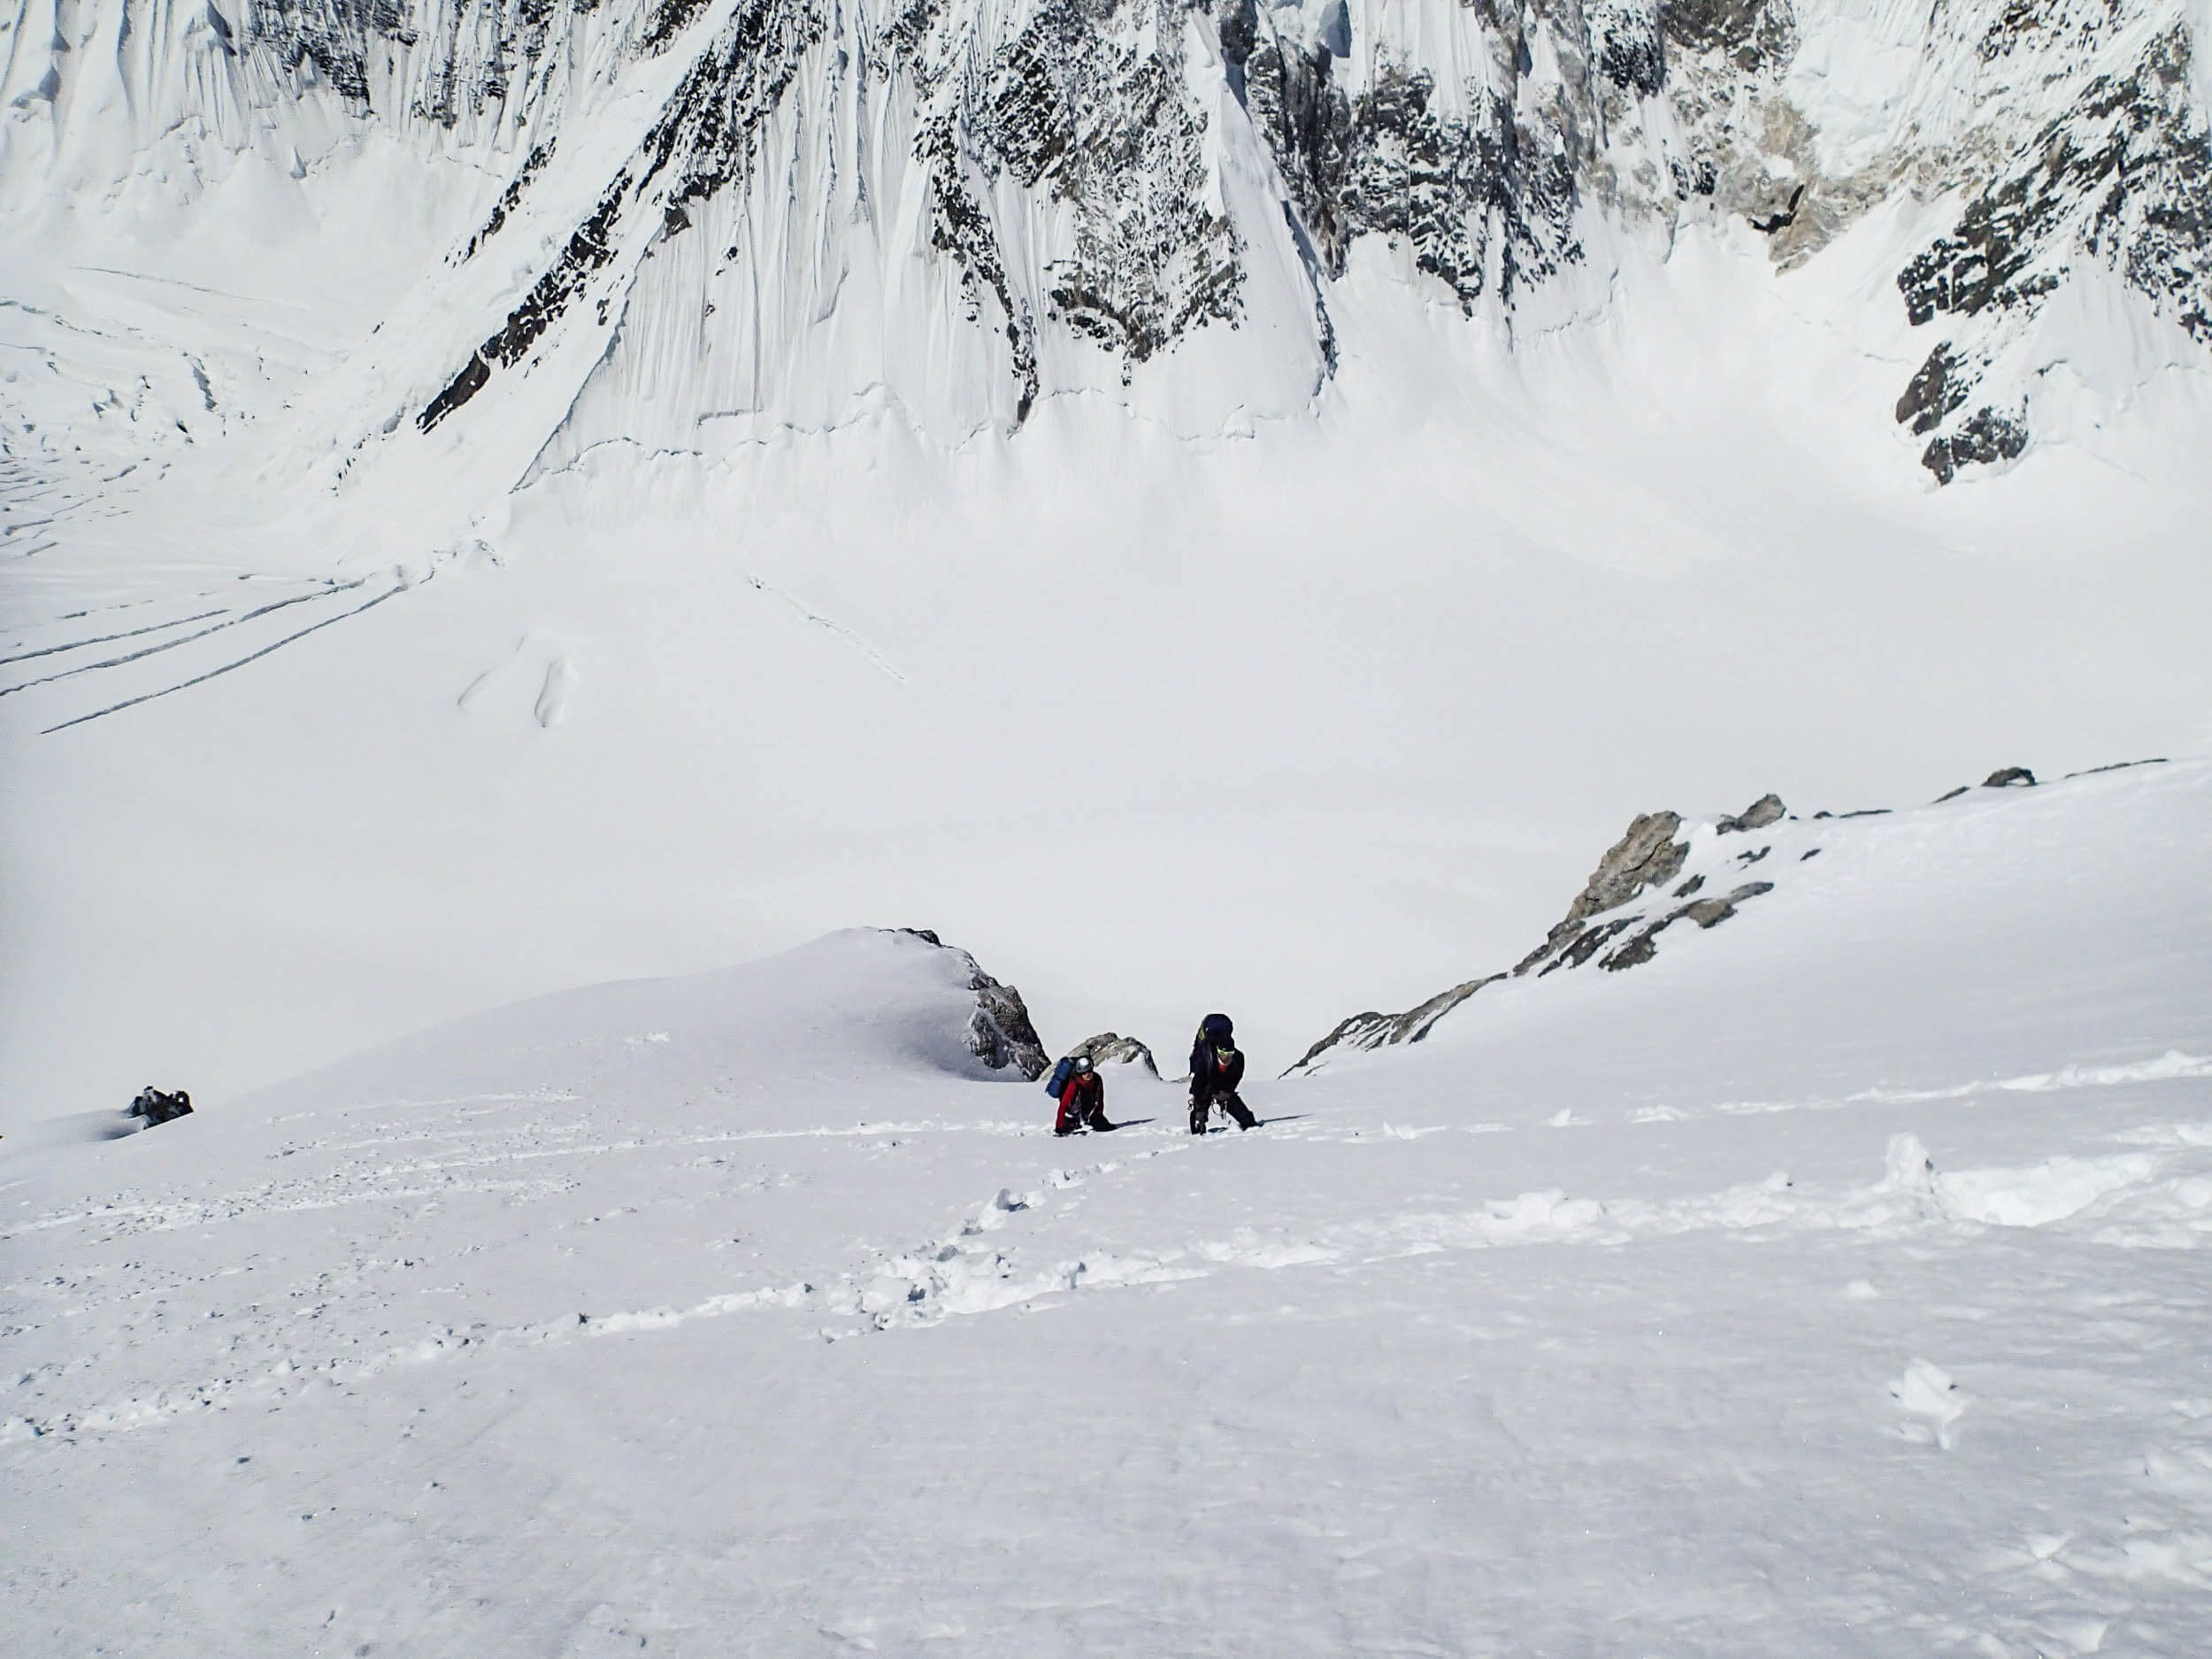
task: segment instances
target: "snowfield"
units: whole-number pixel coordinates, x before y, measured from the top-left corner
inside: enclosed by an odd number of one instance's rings
[[[1789,818],[1747,837],[1786,878],[1710,932],[1678,926],[1633,972],[1581,971],[1486,988],[1417,1045],[1330,1058],[1317,1073],[1248,1088],[1266,1127],[1191,1139],[1177,1088],[1118,1067],[1107,1085],[1118,1133],[1056,1141],[1041,1092],[981,1068],[961,1042],[972,1001],[956,955],[906,935],[855,931],[726,972],[577,990],[463,1021],[127,1139],[92,1118],[9,1139],[0,1167],[0,1495],[7,1647],[18,1654],[1946,1655],[2193,1654],[2212,1622],[2212,1331],[2200,1248],[2212,1240],[2212,764],[2146,766],[1855,820]],[[1180,1032],[1140,1030],[1170,1061]]]
[[[0,0],[0,1656],[793,1655],[2191,1656],[2212,1645],[2212,1384],[2201,1247],[2212,1235],[2212,17],[2200,0]],[[1021,986],[1052,1049],[1108,1027],[1148,1041],[1171,1073],[1204,1011],[1235,1014],[1264,1128],[1194,1140],[1173,1082],[1115,1068],[1109,1134],[1056,1141],[1045,1095],[972,1051],[1035,1052],[1027,1016],[975,1042],[978,966]],[[1525,958],[1608,837],[1665,809],[1667,875]],[[141,1085],[191,1090],[197,1112],[135,1134],[118,1110]],[[1772,790],[1790,815],[1724,828],[1717,811]],[[2020,764],[2047,781],[1917,801]]]
[[[2015,761],[2047,772],[2212,747],[2212,53],[2196,1],[1670,0],[1669,5],[839,0],[0,0],[0,1128],[118,1102],[151,1076],[227,1097],[437,1021],[585,983],[715,968],[870,922],[926,921],[1085,1030],[1181,1026],[1194,1006],[1241,1006],[1258,1062],[1279,1070],[1360,994],[1394,1007],[1519,944],[1630,811],[1735,803],[1772,788],[1802,808],[1909,803]]]

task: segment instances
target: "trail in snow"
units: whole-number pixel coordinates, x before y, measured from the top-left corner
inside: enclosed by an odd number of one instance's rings
[[[610,1548],[609,1573],[675,1570],[695,1586],[611,1596],[596,1571],[559,1598],[578,1615],[601,1601],[674,1651],[723,1651],[740,1608],[750,1652],[835,1650],[820,1623],[865,1624],[881,1651],[923,1642],[921,1607],[955,1609],[966,1650],[1325,1648],[1355,1610],[1378,1647],[1569,1640],[1597,1612],[1560,1581],[1568,1567],[1647,1644],[1752,1654],[1785,1627],[1801,1652],[1847,1651],[1913,1633],[2008,1653],[2096,1625],[2112,1651],[2167,1652],[2212,1590],[2193,1516],[2212,1485],[2212,1404],[2171,1393],[2208,1328],[2191,1251],[2212,1238],[2212,1102],[2199,1077],[2164,1077],[2035,1092],[2035,1121],[1999,1124],[1960,1099],[1909,1106],[1942,1167],[1868,1129],[1863,1179],[1841,1186],[1771,1177],[1696,1192],[1635,1191],[1636,1141],[1676,1125],[1621,1126],[1608,1154],[1531,1116],[1502,1136],[1454,1137],[1340,1079],[1279,1087],[1301,1116],[1245,1137],[1182,1134],[1169,1089],[1116,1078],[1115,1098],[1164,1122],[1071,1143],[1003,1110],[1016,1087],[889,1079],[869,1087],[871,1121],[792,1121],[751,1132],[643,1137],[624,1094],[378,1102],[280,1124],[257,1160],[325,1172],[152,1212],[122,1188],[99,1207],[34,1217],[44,1251],[67,1234],[69,1267],[8,1284],[8,1348],[53,1357],[15,1371],[1,1439],[20,1479],[101,1483],[106,1467],[175,1494],[219,1480],[248,1549],[284,1548],[317,1588],[253,1603],[275,1632],[331,1600],[353,1640],[419,1647],[454,1614],[437,1594],[365,1593],[414,1528],[498,1528],[511,1485],[537,1489],[546,1466],[488,1425],[559,1422],[558,1394],[583,1387],[602,1425],[554,1439],[616,1505],[688,1423],[709,1435],[708,1463],[783,1515],[716,1570],[665,1521]],[[1094,1571],[1075,1627],[1054,1592],[1071,1519],[1036,1480],[1100,1491],[1082,1535],[1127,1566]],[[1035,1541],[994,1572],[932,1514],[996,1492]],[[196,1142],[143,1134],[119,1146],[173,1183],[220,1146],[217,1177],[259,1133],[196,1122]],[[821,1503],[859,1536],[868,1570],[784,1556]],[[1652,1438],[1682,1537],[1653,1530],[1634,1460],[1610,1473],[1601,1454]],[[1164,1624],[1130,1574],[1187,1562],[1186,1614]],[[301,1449],[397,1432],[350,1478]],[[410,1468],[442,1509],[380,1542]],[[759,1433],[806,1442],[813,1478],[787,1486]],[[479,1583],[511,1633],[519,1590],[511,1557]],[[918,1511],[894,1496],[924,1446],[940,1500]],[[484,1164],[572,1159],[563,1179],[481,1179]],[[1221,1505],[1217,1536],[1189,1535],[1173,1493]],[[66,1596],[30,1586],[19,1606],[84,1631]],[[152,1648],[187,1642],[192,1616],[169,1598]],[[271,1532],[288,1491],[313,1547]],[[900,1218],[970,1190],[934,1231]],[[1450,1562],[1469,1579],[1447,1592],[1417,1563]],[[1687,1595],[1692,1576],[1731,1586],[1723,1604]],[[1947,1588],[1923,1601],[1909,1556]],[[802,1085],[771,1113],[824,1104]],[[342,1203],[339,1230],[296,1231]],[[2172,1229],[2143,1251],[2147,1215]]]
[[[789,594],[756,577],[747,576],[747,580],[755,589],[783,603],[803,620],[827,632],[852,648],[894,681],[903,683],[906,677],[893,663],[858,635],[833,619],[816,613]]]
[[[238,658],[188,679],[74,717],[42,729],[42,736],[50,734],[190,688],[247,665],[334,624],[357,617],[405,591],[409,584],[400,583],[334,616],[327,617],[264,645]]]
[[[33,1647],[288,1653],[316,1642],[400,1652],[1170,1654],[1625,1651],[1716,1655],[2185,1653],[2212,1609],[2212,1411],[2200,1254],[2212,1240],[2212,1045],[2190,869],[2205,826],[2203,778],[2185,770],[2099,780],[1821,831],[1823,876],[1626,975],[1546,980],[1401,1048],[1251,1090],[1263,1129],[1191,1138],[1175,1086],[1113,1069],[1110,1135],[1056,1140],[1041,1091],[985,1075],[961,1045],[972,996],[953,956],[904,935],[853,934],[713,976],[603,986],[458,1022],[265,1094],[116,1141],[16,1150],[0,1164],[0,1502],[39,1517],[34,1554],[0,1586]],[[111,1517],[135,1503],[199,1519],[114,1557]],[[1916,1018],[1957,959],[1984,964],[1982,995],[1954,995],[1932,1034]],[[2078,869],[2120,808],[2138,856]]]

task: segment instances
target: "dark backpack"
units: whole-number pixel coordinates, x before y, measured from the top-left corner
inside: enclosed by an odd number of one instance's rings
[[[1062,1058],[1056,1064],[1045,1086],[1046,1091],[1056,1101],[1061,1099],[1073,1071],[1074,1056],[1069,1056]]]
[[[180,1091],[171,1094],[149,1087],[135,1098],[126,1115],[143,1118],[149,1126],[160,1125],[192,1112],[188,1094]]]
[[[1226,1014],[1215,1013],[1205,1016],[1194,1038],[1190,1062],[1194,1084],[1210,1079],[1215,1069],[1213,1056],[1216,1049],[1233,1048],[1233,1023]]]

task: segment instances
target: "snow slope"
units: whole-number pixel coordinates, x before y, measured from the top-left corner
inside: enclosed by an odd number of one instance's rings
[[[227,1094],[440,1018],[582,982],[707,968],[871,921],[931,921],[1093,1029],[1238,1001],[1272,1070],[1363,989],[1397,1006],[1525,938],[1605,833],[1653,801],[1905,803],[2014,760],[2047,772],[2212,745],[2207,355],[2200,339],[2201,11],[2154,0],[2015,16],[2001,6],[1246,5],[381,4],[17,1],[0,23],[0,1124],[108,1104],[151,1078]]]
[[[2212,1414],[2198,1248],[2212,1237],[2212,994],[2200,855],[2212,827],[2212,765],[2119,772],[1881,818],[1779,826],[1822,853],[1723,926],[1674,937],[1632,973],[1562,972],[1482,994],[1427,1041],[1249,1091],[1268,1127],[1193,1141],[1173,1089],[1119,1071],[1108,1084],[1118,1135],[1056,1142],[1034,1087],[985,1080],[960,1041],[973,1000],[951,955],[902,935],[840,934],[791,956],[699,979],[599,987],[460,1023],[130,1139],[12,1156],[4,1166],[5,1628],[26,1653],[1148,1653],[2186,1654],[2212,1601]]]
[[[1360,996],[1402,1007],[1473,968],[1515,960],[1628,815],[1658,803],[1730,808],[1771,787],[1805,808],[1904,804],[2016,761],[2047,774],[2212,744],[2212,568],[2199,555],[2203,504],[2080,450],[1940,495],[1881,481],[1822,385],[1889,395],[1832,366],[1816,288],[1778,296],[1753,256],[1724,250],[1676,269],[1741,302],[1728,328],[1646,298],[1593,334],[1489,360],[1450,312],[1346,339],[1341,407],[1315,425],[1191,448],[1113,411],[1061,400],[1015,437],[940,452],[895,415],[759,448],[723,466],[606,450],[508,499],[483,532],[433,560],[404,536],[334,570],[320,535],[204,534],[196,518],[120,511],[10,570],[0,713],[0,864],[10,921],[0,947],[0,1124],[122,1101],[148,1079],[232,1093],[454,1013],[598,979],[704,969],[857,923],[923,921],[1067,1012],[1060,1039],[1227,1000],[1252,1009],[1268,1070],[1279,1070]],[[1809,365],[1805,399],[1767,401],[1754,371],[1773,360]]]

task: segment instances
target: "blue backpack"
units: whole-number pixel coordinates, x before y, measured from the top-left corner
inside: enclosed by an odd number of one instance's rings
[[[1061,1099],[1073,1071],[1074,1056],[1063,1057],[1056,1064],[1045,1086],[1046,1091],[1056,1101]]]

